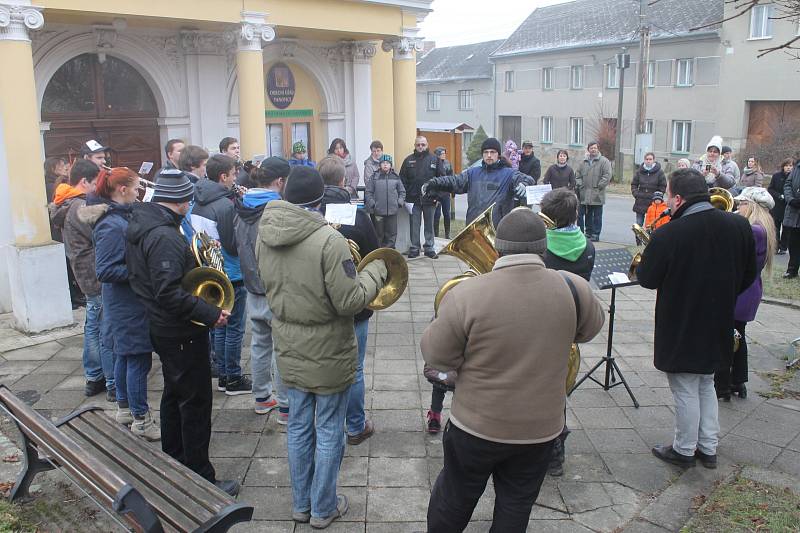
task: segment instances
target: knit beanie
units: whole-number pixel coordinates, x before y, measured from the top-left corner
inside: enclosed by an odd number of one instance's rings
[[[384,154],[386,153],[382,154],[380,158],[379,157],[379,162],[383,162],[386,161],[390,163],[390,165],[393,161],[392,156],[389,154]]]
[[[306,153],[306,149],[303,142],[301,141],[296,141],[292,146],[292,152],[293,154],[298,153]]]
[[[722,153],[723,140],[721,136],[716,135],[711,138],[711,139],[707,145],[706,151],[707,150],[712,147],[716,147],[719,152]]]
[[[176,169],[163,169],[157,177],[151,202],[160,202],[176,204],[192,201],[194,197],[194,186],[183,171]]]
[[[513,210],[501,220],[496,229],[495,247],[500,254],[505,255],[524,253],[543,254],[546,250],[547,245],[546,228],[541,218],[528,208],[520,207]]]
[[[488,150],[494,150],[498,152],[498,154],[502,152],[502,148],[500,142],[495,138],[488,138],[481,144],[481,152]]]
[[[306,166],[294,166],[288,176],[283,196],[285,200],[293,204],[303,207],[310,206],[314,206],[322,201],[324,194],[324,185],[322,177],[316,169]]]
[[[275,156],[271,156],[260,163],[260,169],[264,171],[272,179],[276,179],[281,177],[285,178],[289,175],[291,168],[288,162],[283,158]]]
[[[664,193],[660,191],[656,191],[653,193],[652,200],[654,201],[658,200],[663,202],[664,198]]]

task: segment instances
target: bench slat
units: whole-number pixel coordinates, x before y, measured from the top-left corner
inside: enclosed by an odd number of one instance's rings
[[[147,468],[130,460],[129,451],[117,445],[111,440],[94,429],[84,421],[78,418],[71,420],[68,427],[60,427],[64,432],[83,445],[88,452],[93,454],[112,469],[122,472],[124,477],[129,477],[128,482],[137,489],[156,511],[162,519],[180,530],[191,531],[197,528],[198,524],[210,517],[208,512],[190,501],[173,502],[159,494],[164,485],[169,485],[163,482],[159,483],[155,482],[156,474],[147,471]],[[195,519],[190,512],[198,512],[203,514]],[[180,509],[183,504],[191,505],[191,509]],[[154,490],[154,485],[162,485]]]
[[[92,426],[107,434],[110,430],[124,447],[138,450],[141,455],[140,460],[156,469],[171,472],[176,478],[169,481],[174,485],[174,490],[179,490],[213,513],[217,512],[235,502],[233,498],[210,483],[206,479],[187,468],[179,462],[166,454],[149,446],[143,446],[141,440],[128,431],[120,431],[121,427],[108,417],[98,412],[84,414],[83,419]]]

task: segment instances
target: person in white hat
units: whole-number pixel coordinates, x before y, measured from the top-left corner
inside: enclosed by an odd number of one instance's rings
[[[730,402],[732,392],[742,398],[746,398],[747,392],[745,383],[748,381],[747,348],[745,329],[747,322],[754,320],[762,295],[761,271],[766,267],[767,271],[771,271],[773,257],[777,247],[777,242],[773,220],[770,211],[774,206],[774,200],[766,189],[759,187],[747,187],[734,199],[739,203],[736,213],[746,218],[750,222],[755,243],[757,275],[753,283],[743,292],[738,295],[734,313],[734,326],[741,336],[738,348],[735,352],[731,350],[724,354],[719,367],[715,374],[715,388],[719,399]]]
[[[706,183],[709,187],[720,187],[726,189],[732,188],[736,182],[735,172],[733,168],[732,160],[722,160],[721,155],[723,140],[721,136],[715,135],[711,139],[707,145],[706,152],[691,166],[705,177]]]

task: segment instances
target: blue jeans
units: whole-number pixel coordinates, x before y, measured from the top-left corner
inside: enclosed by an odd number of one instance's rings
[[[368,332],[369,320],[355,322],[354,326],[358,349],[358,360],[355,378],[349,390],[346,418],[346,426],[347,434],[353,436],[357,435],[365,429],[366,418],[364,408],[365,396],[364,375],[363,371],[364,365]]]
[[[311,512],[312,517],[325,518],[336,512],[337,499],[336,490],[339,471],[344,453],[345,435],[342,430],[345,420],[349,389],[331,395],[318,395],[290,387],[288,391],[289,405],[289,414],[287,430],[288,459],[292,486],[293,512]]]
[[[637,224],[643,227],[644,227],[645,213],[635,213],[636,223]]]
[[[86,310],[84,330],[84,348],[82,357],[85,376],[88,381],[98,381],[105,378],[107,391],[114,388],[114,355],[112,350],[101,343],[102,297],[100,294],[86,298]]]
[[[251,352],[252,390],[256,401],[266,401],[273,394],[273,380],[271,375],[274,357],[272,331],[271,323],[273,316],[265,295],[247,292],[247,303],[248,315],[251,322]]]
[[[245,330],[246,318],[247,292],[242,283],[236,283],[234,287],[235,302],[226,326],[214,330],[213,336],[214,350],[218,367],[218,373],[219,377],[237,378],[241,376],[242,372],[240,364],[243,339]]]
[[[147,384],[148,374],[152,366],[152,353],[116,355],[114,373],[116,385],[116,396],[117,402],[128,402],[131,413],[135,416],[144,416],[149,410],[147,399]]]
[[[585,205],[581,204],[579,211],[579,215],[578,219],[581,230],[585,232],[586,236],[592,238],[599,239],[602,228],[603,205]]]

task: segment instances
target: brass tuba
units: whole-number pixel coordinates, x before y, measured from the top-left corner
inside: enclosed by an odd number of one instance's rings
[[[234,289],[231,282],[223,270],[224,261],[220,250],[209,236],[204,232],[194,232],[191,241],[191,248],[198,265],[183,276],[181,284],[184,290],[212,305],[226,311],[231,311],[234,305]],[[192,323],[203,326],[209,326],[193,320]]]
[[[734,202],[733,195],[726,189],[719,187],[713,187],[708,190],[710,197],[710,203],[716,208],[728,212],[733,212]]]
[[[442,300],[446,293],[463,281],[490,272],[500,255],[494,246],[496,234],[492,222],[492,214],[494,203],[482,213],[453,238],[439,253],[453,256],[465,262],[471,268],[444,283],[435,296],[434,305],[435,315],[438,315],[438,310]],[[568,393],[574,385],[580,365],[580,351],[578,345],[573,343],[570,350],[568,361],[568,370],[565,389]],[[537,213],[544,220],[546,227],[555,227],[553,221],[541,213]],[[528,209],[526,206],[516,209]]]

